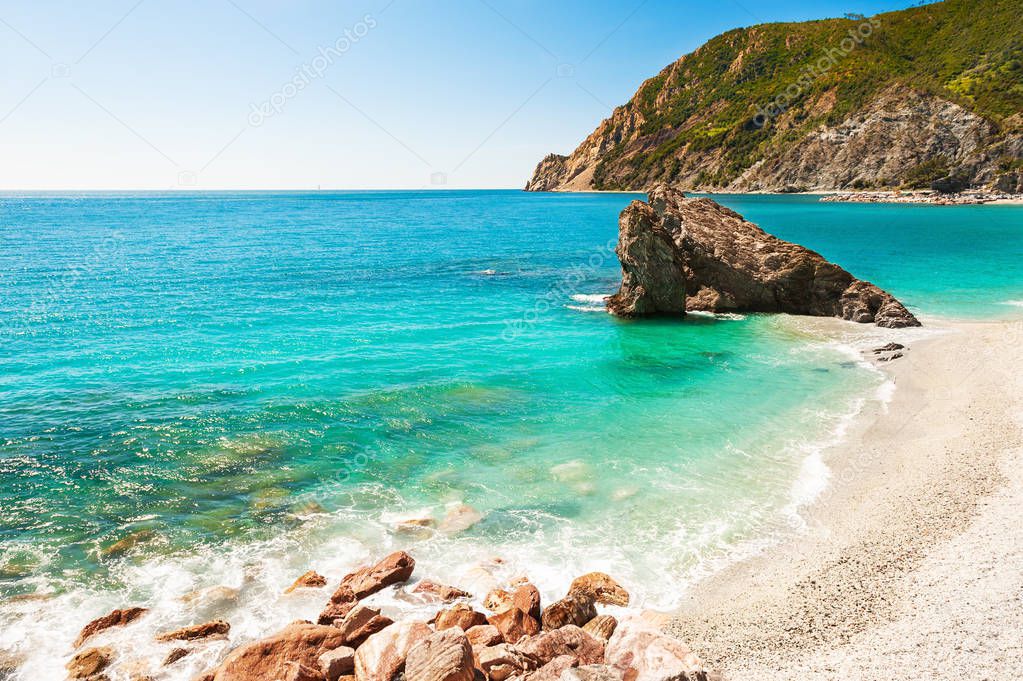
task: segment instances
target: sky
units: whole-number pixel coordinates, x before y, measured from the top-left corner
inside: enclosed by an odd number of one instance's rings
[[[525,183],[538,161],[549,152],[568,153],[647,78],[718,33],[740,26],[894,10],[912,4],[904,0],[777,0],[773,2],[661,0],[333,0],[94,0],[88,3],[65,0],[0,1],[0,155],[0,190],[213,189],[314,189],[519,188]]]

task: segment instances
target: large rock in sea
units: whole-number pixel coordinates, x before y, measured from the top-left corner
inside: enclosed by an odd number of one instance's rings
[[[634,201],[620,214],[618,252],[624,274],[619,291],[608,299],[608,311],[625,318],[657,315],[682,316],[686,311],[739,312],[773,312],[838,318],[892,328],[920,326],[919,322],[897,299],[874,285],[857,279],[848,272],[807,248],[774,237],[733,211],[707,198],[686,198],[682,192],[662,185],[649,192],[649,203]]]
[[[296,622],[270,637],[236,648],[224,660],[218,668],[200,677],[201,681],[254,681],[264,679],[279,679],[285,677],[293,663],[313,669],[318,669],[320,665],[319,658],[326,653],[343,646],[343,636],[341,631],[335,627]]]

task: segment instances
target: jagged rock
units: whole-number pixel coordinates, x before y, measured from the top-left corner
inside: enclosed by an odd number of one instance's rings
[[[337,681],[343,676],[353,672],[355,663],[355,649],[347,646],[341,646],[321,655],[318,659],[319,667],[320,671],[327,681]]]
[[[485,624],[471,627],[465,631],[467,637],[470,643],[473,647],[480,646],[484,647],[498,644],[505,641],[499,629],[493,625]]]
[[[327,581],[325,577],[312,570],[310,570],[297,578],[293,584],[286,589],[284,593],[291,593],[301,588],[320,588],[326,585]]]
[[[408,653],[405,668],[405,681],[472,681],[474,677],[474,665],[471,645],[464,632],[457,628],[450,628],[432,634],[411,648]]]
[[[892,352],[905,349],[905,346],[901,344],[892,342],[894,343],[889,343],[879,348],[874,349],[874,354],[878,354],[888,352]]]
[[[133,622],[148,612],[148,608],[136,607],[122,609],[116,609],[108,614],[93,620],[84,626],[73,644],[75,648],[79,647],[90,637],[100,632],[113,627],[123,626]]]
[[[341,633],[337,628],[296,621],[274,635],[234,649],[215,670],[205,677],[211,681],[253,681],[257,679],[280,679],[289,671],[288,663],[295,662],[311,669],[318,669],[320,656],[343,645]]]
[[[581,627],[598,615],[594,605],[594,598],[592,594],[577,592],[570,593],[564,598],[549,605],[542,611],[542,626],[544,630],[553,630],[570,624]]]
[[[192,651],[187,648],[175,648],[166,655],[162,663],[162,666],[168,666],[189,655]]]
[[[284,664],[286,672],[280,681],[324,681],[324,676],[319,670],[297,662],[288,662]]]
[[[591,594],[596,602],[609,605],[628,606],[629,602],[629,594],[622,586],[607,574],[600,572],[591,572],[576,578],[570,585],[569,592],[581,592]]]
[[[98,674],[108,667],[115,655],[113,648],[106,646],[85,649],[73,656],[65,666],[71,679],[87,679]]]
[[[356,650],[355,661],[355,675],[358,681],[390,681],[404,669],[409,651],[417,644],[428,637],[433,633],[425,623],[417,622],[401,622],[385,629],[371,636]]]
[[[368,637],[382,630],[393,623],[391,619],[382,615],[380,610],[359,604],[355,606],[341,621],[334,624],[341,632],[344,644],[356,648]]]
[[[579,666],[579,660],[571,655],[561,655],[551,660],[526,677],[528,681],[559,681],[566,670]]]
[[[604,663],[613,666],[627,678],[634,678],[646,681],[706,681],[707,675],[700,660],[679,640],[664,634],[638,616],[621,620],[606,646]]]
[[[317,623],[321,625],[333,625],[338,623],[344,619],[359,602],[355,601],[353,602],[329,603],[318,615]]]
[[[373,566],[364,567],[345,576],[332,598],[330,602],[338,603],[359,600],[379,591],[388,586],[408,580],[414,571],[415,561],[410,555],[403,551],[398,551],[389,555]]]
[[[497,614],[514,606],[513,595],[504,589],[494,589],[487,594],[483,601],[483,607]]]
[[[518,608],[513,606],[508,609],[490,616],[487,620],[489,624],[497,628],[506,642],[517,643],[522,637],[536,635],[540,630],[540,623],[529,615]]]
[[[421,594],[436,597],[440,602],[449,603],[464,598],[470,598],[473,596],[469,592],[449,586],[440,584],[429,580],[423,580],[413,588],[412,593]]]
[[[479,668],[489,681],[504,681],[510,677],[534,670],[539,666],[536,660],[510,644],[505,643],[484,648],[478,652],[477,659]]]
[[[616,618],[610,615],[599,615],[583,625],[582,629],[596,638],[605,642],[609,640],[615,629],[618,623]]]
[[[605,647],[603,643],[577,626],[573,625],[567,625],[558,629],[547,631],[519,643],[516,647],[543,665],[561,655],[570,655],[576,658],[580,664],[597,664],[603,662]]]
[[[622,681],[624,677],[622,672],[613,667],[601,664],[586,665],[567,670],[561,677],[560,681]]]
[[[193,625],[160,634],[156,636],[156,640],[160,642],[177,641],[188,641],[215,637],[222,638],[226,636],[230,629],[230,624],[222,620],[218,620],[209,622]]]
[[[434,625],[437,631],[453,627],[457,627],[465,631],[473,627],[480,625],[487,624],[487,619],[484,614],[474,610],[470,605],[461,603],[455,605],[449,609],[440,611],[437,615]]]
[[[532,584],[527,582],[516,587],[513,593],[512,602],[514,606],[525,612],[531,617],[540,622],[541,614],[541,598],[539,590]]]
[[[608,309],[616,315],[631,317],[658,314],[682,315],[682,309],[718,312],[731,311],[770,312],[832,317],[893,328],[921,325],[917,319],[894,297],[868,282],[861,281],[811,250],[771,236],[738,214],[706,198],[687,199],[680,191],[662,186],[650,191],[648,203],[634,202],[621,213],[618,252],[624,274],[619,291],[608,300]],[[679,299],[680,284],[686,294]]]

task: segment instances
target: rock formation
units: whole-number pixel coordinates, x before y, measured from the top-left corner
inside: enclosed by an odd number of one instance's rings
[[[851,274],[809,249],[774,237],[727,208],[707,198],[687,198],[678,190],[660,186],[649,193],[649,203],[634,201],[621,213],[618,253],[624,275],[619,291],[608,299],[608,310],[619,316],[679,315],[687,311],[731,311],[770,312],[833,317],[891,328],[919,326],[919,322],[897,299],[874,285],[854,278]]]
[[[265,638],[236,646],[214,667],[194,678],[198,681],[391,681],[402,677],[408,681],[563,681],[567,679],[606,681],[669,679],[676,681],[707,681],[706,669],[684,644],[662,632],[638,610],[627,611],[621,625],[615,617],[597,612],[596,604],[622,607],[631,600],[627,591],[609,575],[594,572],[576,578],[565,597],[541,609],[540,590],[523,578],[498,582],[487,600],[498,609],[489,619],[466,602],[440,609],[430,623],[415,619],[394,621],[363,600],[391,587],[394,594],[406,593],[400,585],[411,577],[415,561],[405,552],[397,552],[376,563],[343,576],[339,590],[348,613],[324,626],[300,620]],[[81,650],[66,663],[70,679],[104,681],[109,678],[151,679],[155,675],[134,673],[112,646]],[[157,638],[168,644],[227,634],[228,622],[216,621],[180,629]],[[113,612],[85,627],[86,638],[106,626],[120,626],[134,618],[126,610]],[[195,651],[190,646],[162,650],[163,666],[172,665]],[[124,658],[131,663],[150,664],[131,650]],[[422,592],[432,593],[437,585],[432,584]],[[460,591],[475,602],[477,597]]]

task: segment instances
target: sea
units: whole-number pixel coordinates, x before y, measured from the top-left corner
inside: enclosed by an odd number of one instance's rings
[[[59,678],[82,624],[117,607],[140,605],[151,610],[139,623],[96,639],[129,646],[110,673],[124,679],[169,645],[153,642],[154,633],[216,617],[231,622],[230,641],[210,643],[160,676],[186,680],[217,660],[229,646],[267,634],[295,619],[315,619],[329,590],[282,592],[299,575],[312,568],[334,581],[354,567],[402,548],[417,558],[416,576],[482,591],[514,576],[526,575],[551,599],[561,596],[573,576],[605,570],[628,588],[636,606],[670,613],[699,580],[804,528],[805,509],[831,484],[824,450],[840,441],[859,413],[890,398],[895,387],[864,351],[891,341],[911,343],[938,332],[943,320],[1017,318],[1023,314],[1023,206],[941,206],[821,203],[815,195],[713,197],[783,239],[799,242],[893,293],[924,321],[923,329],[895,331],[781,315],[696,313],[679,320],[622,321],[604,312],[603,301],[621,278],[614,250],[618,212],[641,195],[610,193],[539,194],[503,191],[0,193],[0,678]],[[384,608],[424,612],[432,607],[401,591],[381,596]]]

